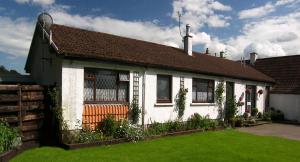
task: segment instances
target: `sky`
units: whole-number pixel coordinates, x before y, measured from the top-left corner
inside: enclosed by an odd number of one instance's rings
[[[193,37],[193,51],[204,52],[207,47],[212,54],[225,51],[227,59],[239,60],[242,57],[248,58],[250,52],[257,52],[259,58],[282,56],[300,54],[300,0],[226,0],[100,0],[0,0],[0,65],[3,65],[9,69],[15,69],[21,73],[25,73],[24,68],[30,46],[38,15],[42,12],[48,12],[53,17],[54,23],[97,31],[153,42],[175,47],[183,48],[182,38],[179,31],[178,13],[180,13],[181,20],[180,31],[185,33],[185,24],[190,24]]]

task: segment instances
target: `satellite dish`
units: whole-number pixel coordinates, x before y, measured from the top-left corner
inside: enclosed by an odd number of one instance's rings
[[[50,14],[45,12],[43,13],[41,13],[38,17],[38,21],[43,27],[44,28],[48,31],[50,31],[50,28],[53,23],[53,20]]]

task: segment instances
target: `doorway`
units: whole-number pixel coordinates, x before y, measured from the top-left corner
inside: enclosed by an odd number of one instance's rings
[[[229,102],[233,99],[234,99],[234,82],[226,82],[226,107],[227,107]]]
[[[251,109],[256,108],[256,86],[252,85],[247,85],[246,88],[246,97],[245,112],[251,113]]]

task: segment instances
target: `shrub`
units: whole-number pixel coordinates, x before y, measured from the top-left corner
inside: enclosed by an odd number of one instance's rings
[[[238,127],[243,127],[244,126],[244,122],[245,120],[243,116],[239,116],[241,117],[236,118],[236,121],[235,126]]]
[[[244,112],[243,116],[245,120],[248,120],[249,116],[249,113],[248,112]]]
[[[143,129],[140,127],[136,125],[129,125],[129,128],[126,134],[126,138],[130,141],[135,142],[144,138],[144,134],[145,136]]]
[[[267,121],[271,121],[271,112],[265,112],[263,115],[263,120]]]
[[[284,116],[283,112],[279,111],[281,110],[275,110],[275,109],[271,111],[271,119],[274,120],[284,120]]]
[[[150,125],[149,126],[147,129],[147,132],[151,135],[157,135],[167,132],[166,126],[164,124],[156,122],[155,122]]]
[[[166,128],[167,131],[170,132],[174,132],[180,130],[184,129],[183,128],[183,125],[180,121],[176,120],[174,121],[168,121],[164,124]]]
[[[127,120],[121,120],[116,128],[116,130],[114,132],[114,138],[125,138],[127,134],[129,128],[129,124]]]
[[[139,107],[138,102],[136,99],[133,99],[132,103],[130,104],[130,108],[129,113],[132,124],[134,124],[138,123],[141,111]]]
[[[238,119],[235,118],[231,118],[229,121],[230,126],[233,128],[235,128],[236,124],[236,120]]]
[[[79,134],[78,135],[78,142],[81,143],[86,143],[99,141],[103,139],[103,135],[102,132],[96,131],[95,132],[88,130],[81,130]]]
[[[263,117],[262,113],[260,112],[258,112],[257,117],[257,118],[262,119]]]
[[[190,129],[196,129],[201,127],[202,118],[201,115],[197,114],[199,113],[193,113],[195,114],[191,115],[192,116],[188,118],[187,123],[187,128]]]
[[[0,121],[0,153],[6,151],[19,147],[21,144],[21,138],[19,132],[19,130],[17,128],[11,127],[6,122],[2,121]]]
[[[235,116],[237,112],[237,105],[235,100],[235,96],[231,99],[229,99],[227,105],[226,103],[225,115],[225,119],[228,121],[235,117]]]
[[[255,116],[254,117],[257,115],[258,111],[258,109],[256,108],[252,108],[251,111],[251,116]]]
[[[100,125],[100,129],[106,137],[107,136],[112,136],[114,133],[116,128],[114,127],[116,127],[116,123],[113,116],[112,115],[108,115],[102,122]]]

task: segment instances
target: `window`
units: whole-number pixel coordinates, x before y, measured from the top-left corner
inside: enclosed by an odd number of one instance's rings
[[[171,96],[172,91],[171,86],[172,88],[172,76],[164,75],[157,75],[157,102],[160,103],[171,103],[172,101],[172,94]]]
[[[192,102],[197,103],[213,103],[214,101],[214,82],[213,80],[197,79],[193,79],[192,99]]]
[[[98,69],[85,69],[84,92],[84,101],[87,102],[100,102],[104,103],[117,102],[128,102],[129,90],[129,73],[127,72],[121,71],[117,71]]]

